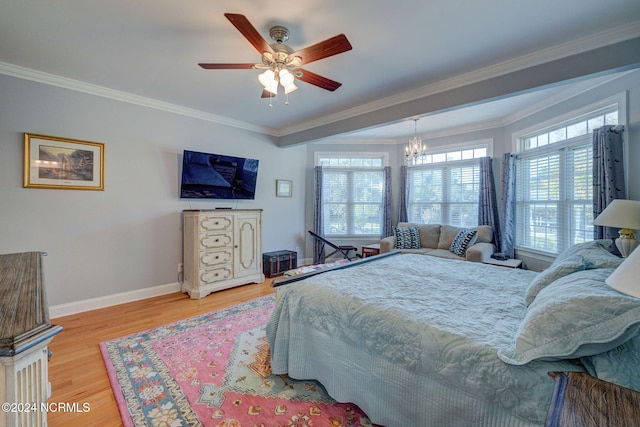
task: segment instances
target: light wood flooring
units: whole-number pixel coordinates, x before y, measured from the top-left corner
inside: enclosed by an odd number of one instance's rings
[[[53,352],[49,365],[49,377],[53,394],[48,402],[58,402],[69,404],[77,403],[80,409],[87,402],[90,411],[77,413],[53,412],[48,413],[48,423],[49,427],[68,426],[121,426],[122,423],[99,348],[99,343],[105,341],[223,308],[273,293],[269,280],[262,284],[251,284],[214,293],[200,300],[190,300],[187,294],[176,293],[106,308],[53,319],[51,323],[63,326],[63,331],[53,339],[49,349]]]

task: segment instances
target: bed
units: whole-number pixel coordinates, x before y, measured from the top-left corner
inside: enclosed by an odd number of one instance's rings
[[[281,281],[276,288],[276,306],[267,327],[267,335],[271,348],[273,374],[289,374],[293,378],[319,380],[335,400],[355,403],[368,414],[373,423],[388,426],[541,426],[544,422],[555,383],[547,374],[552,371],[583,371],[640,391],[640,300],[617,292],[607,286],[603,281],[622,261],[604,250],[606,240],[575,246],[564,253],[543,273],[409,254],[373,257],[331,270]]]

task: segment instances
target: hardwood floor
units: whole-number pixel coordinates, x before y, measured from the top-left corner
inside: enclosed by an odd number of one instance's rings
[[[53,355],[49,363],[49,377],[53,394],[48,402],[76,405],[80,410],[76,412],[48,412],[48,423],[49,427],[66,426],[122,426],[121,420],[98,345],[102,342],[236,304],[270,294],[274,292],[270,286],[271,280],[267,279],[264,284],[251,284],[214,293],[200,300],[190,300],[187,294],[176,293],[106,308],[53,319],[51,323],[63,326],[63,331],[55,337],[50,346]],[[83,404],[87,404],[88,412],[82,412]]]

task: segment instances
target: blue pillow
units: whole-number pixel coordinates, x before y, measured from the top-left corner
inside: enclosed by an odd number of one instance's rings
[[[461,257],[465,255],[467,248],[473,243],[475,239],[477,234],[477,230],[462,229],[458,233],[453,240],[449,250],[456,255]]]
[[[421,244],[417,225],[412,227],[400,227],[394,228],[395,240],[395,248],[400,249],[421,249]]]
[[[602,380],[609,382],[640,392],[640,335],[637,335],[624,344],[606,352],[587,357],[581,358],[581,361],[589,374]]]
[[[640,331],[640,299],[619,292],[611,288],[605,283],[605,279],[612,273],[614,269],[593,269],[573,273],[559,279],[541,290],[529,307],[516,335],[510,345],[497,351],[499,358],[509,364],[522,365],[534,360],[553,360],[570,359],[594,355],[605,352],[625,343]]]
[[[525,295],[525,303],[528,307],[532,303],[536,296],[541,290],[555,281],[569,274],[579,271],[585,270],[587,266],[582,256],[574,256],[554,262],[550,267],[538,274],[531,283],[528,288]]]
[[[623,259],[611,253],[607,249],[611,244],[612,240],[601,239],[578,244],[568,248],[556,257],[554,264],[557,262],[562,262],[563,260],[577,256],[582,256],[587,266],[587,269],[604,268],[616,268],[622,263]]]

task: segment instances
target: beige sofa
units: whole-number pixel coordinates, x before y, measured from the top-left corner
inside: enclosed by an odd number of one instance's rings
[[[461,228],[453,226],[436,224],[420,224],[400,222],[397,227],[405,227],[418,226],[421,248],[419,249],[398,249],[403,253],[414,253],[475,262],[482,262],[490,259],[491,255],[495,252],[496,248],[493,242],[493,231],[491,226],[486,225],[470,228],[478,231],[475,243],[468,247],[464,257],[458,256],[449,250],[454,239]],[[395,249],[395,236],[391,236],[385,238],[380,241],[380,253],[390,252]]]

